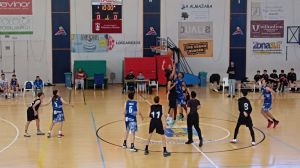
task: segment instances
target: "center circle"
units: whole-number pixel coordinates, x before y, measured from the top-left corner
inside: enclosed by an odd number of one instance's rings
[[[208,127],[209,131],[209,132],[214,132],[213,138],[212,135],[205,135],[205,132],[208,132],[208,131],[204,131],[203,135],[204,144],[207,143],[211,143],[225,140],[226,139],[230,136],[230,131],[227,129],[223,127],[213,124],[204,123],[200,123],[200,129],[202,129]],[[187,130],[186,125],[182,124],[180,124],[176,126],[171,128],[166,128],[165,131],[166,139],[168,144],[184,144],[187,139]],[[146,138],[136,135],[136,139],[141,143],[145,143],[147,140]],[[138,128],[143,129],[143,127],[148,126],[149,126],[149,122],[138,125]],[[153,144],[160,144],[163,143],[159,140],[151,140],[150,143]],[[193,137],[197,139],[198,139],[198,136],[195,130],[193,128]],[[199,143],[199,140],[196,141],[194,140],[195,143]],[[214,134],[215,135],[217,136],[215,138]],[[219,135],[223,135],[224,136],[219,136]]]

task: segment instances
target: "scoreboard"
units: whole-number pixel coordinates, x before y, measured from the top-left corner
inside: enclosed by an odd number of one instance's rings
[[[92,10],[93,28],[93,33],[122,33],[122,5],[106,4],[103,4],[99,5],[92,5]]]

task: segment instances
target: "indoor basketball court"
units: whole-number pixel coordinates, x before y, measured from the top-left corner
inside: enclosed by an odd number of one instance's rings
[[[0,0],[0,68],[1,72],[0,85],[0,167],[45,168],[149,168],[153,167],[180,168],[245,168],[249,167],[266,168],[300,168],[300,136],[297,128],[300,117],[300,80],[295,76],[300,74],[300,20],[298,11],[300,1],[292,0],[128,0]],[[153,135],[148,142],[149,132],[153,128]],[[130,132],[125,142],[124,133]],[[202,133],[197,132],[198,124]],[[132,144],[133,132],[135,138]]]

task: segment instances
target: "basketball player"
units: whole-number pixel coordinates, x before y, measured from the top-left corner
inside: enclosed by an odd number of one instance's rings
[[[131,144],[130,151],[135,152],[139,151],[135,148],[134,144],[135,138],[135,132],[138,130],[137,125],[137,121],[136,116],[138,113],[143,121],[143,117],[142,115],[138,110],[138,104],[136,100],[134,100],[134,92],[129,92],[128,95],[129,100],[126,101],[124,109],[125,124],[126,128],[123,145],[123,148],[127,148],[127,141],[129,132],[131,134],[132,134]]]
[[[28,108],[27,111],[27,122],[25,126],[25,130],[24,137],[31,137],[31,136],[28,132],[28,128],[31,121],[35,120],[36,122],[37,131],[37,135],[46,135],[40,129],[40,122],[38,110],[42,103],[42,101],[44,98],[44,94],[41,92],[40,91],[37,95],[37,99],[36,97],[35,99]]]
[[[10,90],[12,94],[13,99],[15,96],[15,91],[16,93],[19,89],[19,84],[15,74],[14,75],[13,73],[12,78],[10,82]]]
[[[200,107],[200,102],[197,98],[196,100],[196,92],[192,91],[191,94],[191,101],[190,99],[187,103],[187,121],[188,137],[188,141],[184,143],[186,144],[190,144],[193,143],[193,132],[192,128],[194,125],[194,127],[197,132],[199,139],[199,147],[202,147],[203,143],[203,140],[201,130],[199,126],[199,116],[198,112],[197,112]]]
[[[52,123],[49,129],[47,137],[50,138],[52,137],[52,130],[56,123],[59,123],[60,127],[59,126],[58,138],[62,138],[64,136],[62,132],[63,123],[65,120],[63,109],[63,104],[69,104],[63,98],[59,96],[58,91],[59,90],[53,90],[53,96],[48,104],[52,103],[53,113],[53,118]]]
[[[152,105],[151,104],[149,117],[151,118],[149,129],[149,134],[148,139],[146,145],[144,154],[146,155],[150,154],[149,153],[148,147],[152,136],[152,134],[156,129],[156,133],[160,134],[161,136],[163,148],[163,156],[166,157],[171,155],[171,153],[166,150],[166,139],[164,133],[165,124],[163,124],[162,120],[162,116],[166,117],[165,116],[163,113],[163,110],[162,105],[158,104],[160,99],[157,95],[155,98],[154,96],[154,103],[156,103]]]
[[[186,86],[184,81],[183,80],[184,75],[183,74],[182,72],[179,72],[176,80],[175,81],[176,85],[177,97],[176,103],[178,108],[179,108],[180,112],[179,110],[180,113],[178,117],[178,121],[179,120],[183,121],[184,120],[183,109],[186,111],[187,111],[186,103],[183,91],[184,87],[186,90]]]
[[[172,127],[176,120],[177,106],[176,101],[177,99],[176,84],[174,80],[169,80],[168,83],[168,92],[169,108],[169,117],[168,115],[167,120],[168,126]]]
[[[262,108],[261,113],[268,121],[267,129],[268,128],[270,128],[274,122],[273,128],[275,128],[279,123],[279,121],[274,118],[270,111],[272,107],[272,94],[275,93],[270,87],[268,87],[265,79],[263,79],[262,82],[262,94],[264,97],[263,107]]]
[[[238,106],[240,114],[238,119],[237,124],[235,128],[234,137],[230,142],[233,143],[237,143],[237,137],[239,129],[241,125],[245,125],[249,128],[252,140],[252,143],[250,143],[254,146],[256,144],[255,141],[255,137],[254,133],[252,120],[250,115],[252,111],[252,107],[250,102],[247,97],[248,91],[245,89],[243,89],[241,90],[243,97],[239,98],[238,101]]]

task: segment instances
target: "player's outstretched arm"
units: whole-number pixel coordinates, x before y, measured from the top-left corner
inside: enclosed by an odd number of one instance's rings
[[[48,101],[42,102],[41,106],[46,106],[48,105],[52,102],[52,98],[51,97]]]

